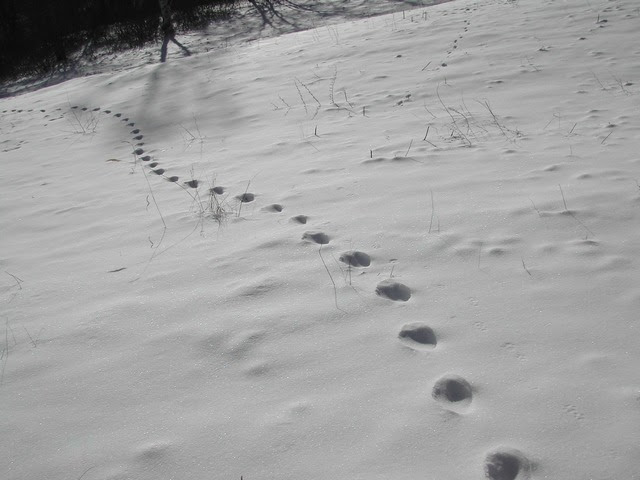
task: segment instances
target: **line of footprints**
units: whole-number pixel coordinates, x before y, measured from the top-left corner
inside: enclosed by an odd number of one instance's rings
[[[528,478],[535,467],[520,450],[502,446],[487,453],[484,462],[484,472],[487,479],[494,480],[511,480]],[[432,397],[453,412],[463,413],[472,402],[473,386],[465,379],[459,375],[447,374],[438,379],[433,386]],[[411,323],[403,326],[398,335],[401,341],[416,350],[430,350],[436,347],[437,339],[434,329],[423,323]],[[165,175],[166,170],[160,167],[158,161],[149,155],[145,154],[143,136],[139,128],[133,128],[130,133],[135,143],[133,153],[145,163],[156,174],[173,183],[179,182],[179,177]],[[411,288],[390,278],[378,283],[375,291],[378,296],[394,301],[408,301],[411,296]],[[338,259],[349,268],[365,268],[371,266],[371,259],[368,254],[354,249],[341,254]],[[322,246],[330,243],[330,237],[321,231],[306,231],[302,236],[302,240]],[[254,201],[255,195],[247,191],[235,197],[240,203],[247,203]],[[120,113],[114,113],[113,117],[118,118],[129,127],[135,127],[135,123]],[[182,183],[181,188],[197,188],[199,184],[198,180],[192,179]],[[298,215],[291,218],[292,223],[307,224],[308,216]],[[267,211],[280,212],[284,209],[281,204],[272,204],[263,209]],[[214,194],[224,194],[224,188],[219,186],[212,189]],[[90,111],[111,114],[111,110],[102,110],[98,106]],[[74,110],[89,111],[88,107],[72,106]],[[23,110],[11,110],[12,113],[21,113]],[[50,120],[56,120],[64,117],[57,117]],[[30,113],[34,110],[24,110]],[[39,112],[47,113],[44,109]]]

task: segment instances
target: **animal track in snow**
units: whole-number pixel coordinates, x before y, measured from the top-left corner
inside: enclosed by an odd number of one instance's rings
[[[219,195],[223,194],[225,191],[224,187],[218,186],[211,188],[210,192]]]
[[[272,204],[263,208],[264,211],[279,213],[282,212],[284,207],[282,205],[278,204]]]
[[[584,420],[585,416],[582,412],[578,410],[576,406],[569,404],[567,404],[563,406],[564,411],[568,414],[575,418],[579,422]]]
[[[235,197],[242,203],[249,203],[255,200],[255,194],[246,192],[242,194]]]
[[[315,231],[308,231],[303,234],[302,239],[321,245],[328,244],[330,240],[329,236],[324,233]]]
[[[410,348],[419,350],[432,349],[436,346],[437,342],[436,336],[432,328],[423,323],[415,323],[405,324],[401,329],[398,336],[404,344],[410,347]]]
[[[408,301],[411,296],[411,292],[410,288],[403,284],[394,281],[390,279],[381,282],[377,285],[376,290],[376,294],[394,301]]]
[[[472,399],[472,386],[463,378],[456,375],[445,375],[436,381],[433,388],[432,393],[433,398],[443,403],[460,404],[469,404]]]
[[[304,215],[296,215],[298,216],[291,217],[291,219],[290,220],[295,223],[302,224],[306,224],[308,219],[308,217]]]
[[[369,255],[363,252],[357,251],[349,251],[341,254],[339,258],[340,261],[350,266],[355,267],[368,267],[371,263],[371,259]]]
[[[486,455],[484,468],[485,472],[485,477],[491,480],[514,480],[518,478],[524,479],[529,478],[529,474],[531,470],[531,464],[527,458],[518,450],[512,448],[500,447]]]

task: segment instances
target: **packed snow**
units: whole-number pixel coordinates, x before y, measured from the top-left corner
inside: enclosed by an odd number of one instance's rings
[[[246,480],[557,479],[640,479],[640,228],[640,43],[640,8],[635,0],[457,0],[448,3],[336,23],[318,21],[316,28],[247,40],[228,40],[207,52],[203,42],[217,42],[213,31],[185,42],[192,56],[171,45],[167,63],[159,63],[158,47],[128,53],[111,72],[105,57],[97,73],[0,99],[1,219],[0,464],[3,478],[64,480],[242,479]]]

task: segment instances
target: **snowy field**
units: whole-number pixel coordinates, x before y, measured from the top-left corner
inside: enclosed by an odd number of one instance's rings
[[[102,72],[0,100],[0,321],[0,477],[9,480],[160,480],[164,479],[299,480],[640,479],[640,116],[640,8],[636,0],[458,0],[438,5],[337,23],[252,41],[232,41],[206,52],[213,36],[183,40],[195,53],[187,58],[173,45],[167,63],[157,63],[158,48],[133,52],[128,66]]]

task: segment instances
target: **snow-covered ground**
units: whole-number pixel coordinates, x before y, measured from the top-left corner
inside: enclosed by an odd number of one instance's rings
[[[448,3],[247,42],[237,42],[186,57],[173,45],[167,63],[146,64],[141,50],[139,65],[76,79],[0,101],[0,222],[0,352],[0,470],[6,479],[240,479],[396,479],[640,479],[640,269],[640,116],[640,44],[640,8],[635,0],[458,0]]]

